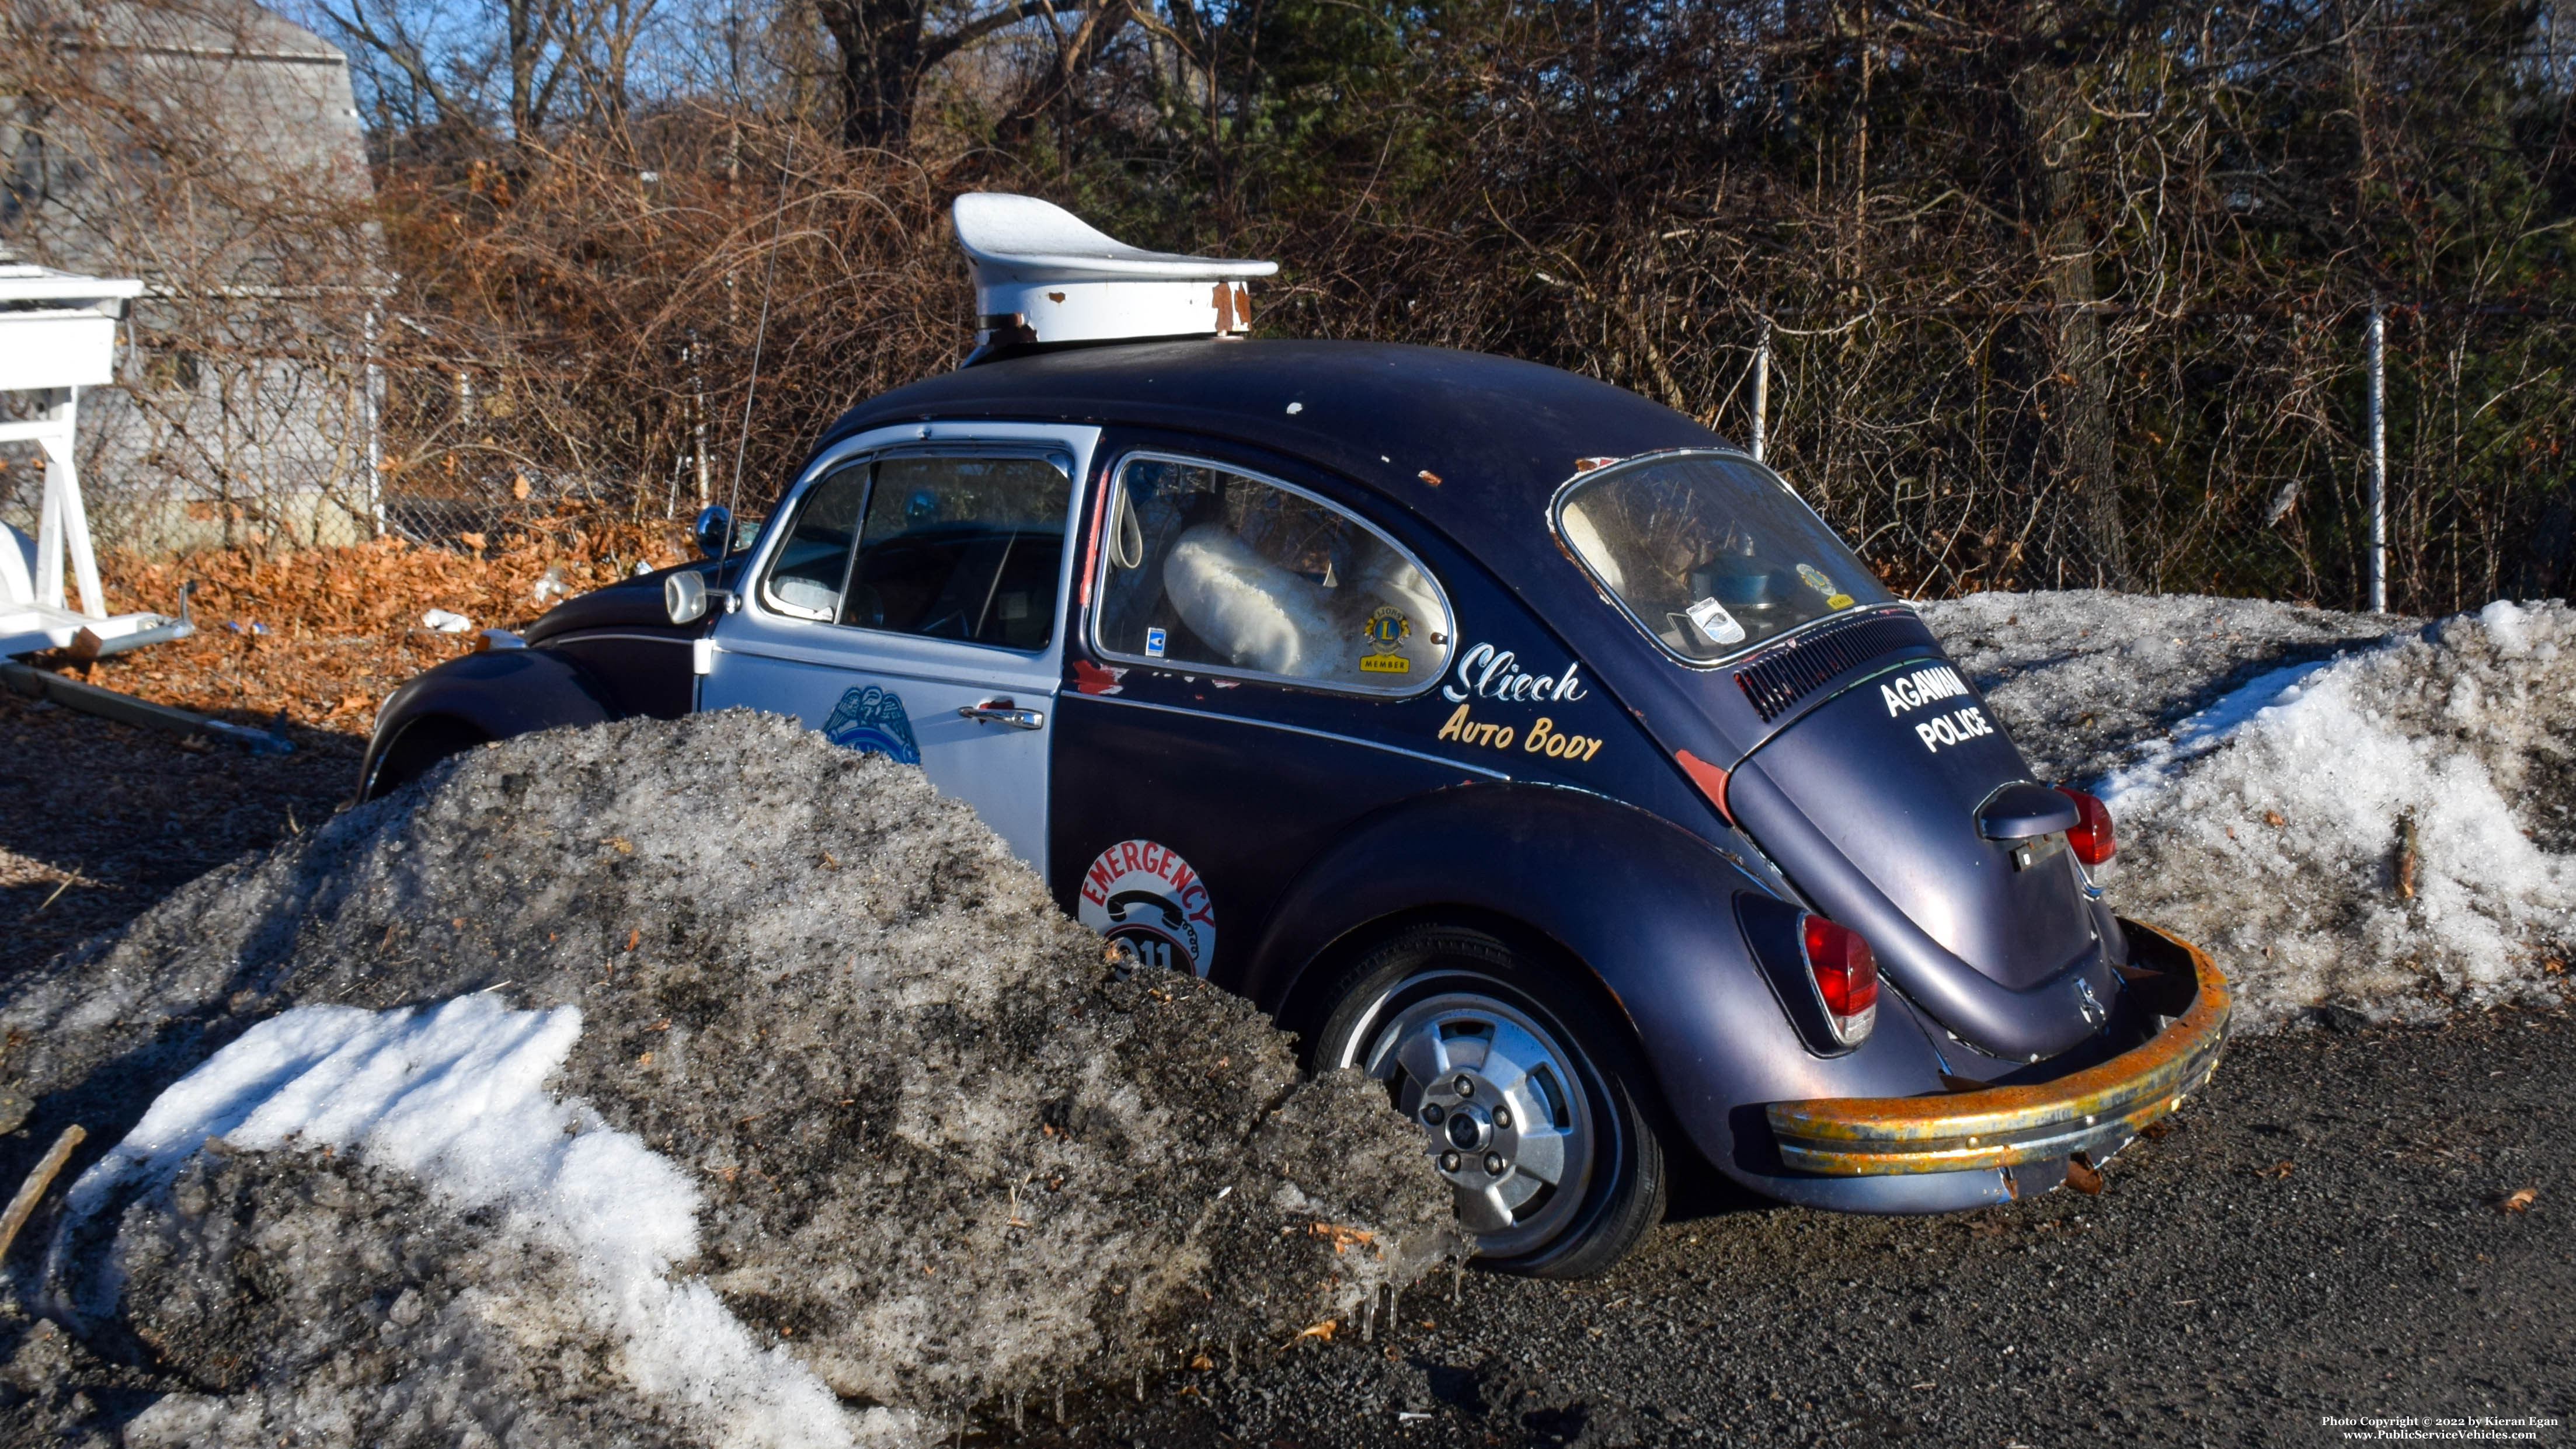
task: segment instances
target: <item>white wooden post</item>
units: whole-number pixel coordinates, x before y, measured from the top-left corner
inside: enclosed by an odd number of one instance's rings
[[[2387,566],[2388,550],[2386,504],[2385,349],[2384,313],[2375,298],[2368,315],[2368,416],[2370,467],[2368,488],[2369,546],[2367,574],[2369,612],[2387,612]]]
[[[380,327],[378,306],[370,306],[364,318],[363,411],[365,442],[366,492],[375,535],[382,538],[388,530],[383,493],[383,464],[381,434],[381,407],[383,375],[379,357]]]
[[[1751,455],[1757,461],[1763,461],[1766,455],[1768,386],[1771,354],[1772,324],[1766,318],[1761,325],[1755,354],[1751,436]]]
[[[38,602],[58,608],[68,608],[63,571],[63,555],[67,552],[86,616],[103,621],[107,616],[88,526],[75,457],[75,425],[78,388],[63,388],[52,392],[46,420],[54,426],[39,439],[47,461],[45,486],[40,515]]]

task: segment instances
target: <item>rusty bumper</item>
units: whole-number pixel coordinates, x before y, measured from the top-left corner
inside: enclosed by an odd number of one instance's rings
[[[2217,1064],[2232,1007],[2228,983],[2199,949],[2152,927],[2125,921],[2133,966],[2124,972],[2126,990],[2159,1016],[2174,1018],[2147,1043],[2107,1061],[2051,1082],[1907,1098],[1811,1100],[1770,1104],[1766,1111],[1784,1162],[1793,1169],[1837,1178],[1998,1168],[2116,1150],[2150,1123],[2174,1111],[2205,1083]]]

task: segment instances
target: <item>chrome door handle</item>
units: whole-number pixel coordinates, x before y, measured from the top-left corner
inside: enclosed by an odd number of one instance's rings
[[[1037,730],[1043,728],[1045,717],[1043,711],[1018,708],[1009,697],[986,699],[974,705],[959,708],[957,712],[963,718],[980,723],[996,723],[1023,730]]]

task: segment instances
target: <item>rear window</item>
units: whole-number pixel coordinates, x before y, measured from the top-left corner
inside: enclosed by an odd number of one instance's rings
[[[1649,634],[1687,662],[1705,662],[1732,655],[1811,621],[1855,607],[1891,602],[1893,597],[1779,476],[1747,458],[1723,454],[1665,454],[1605,468],[1568,485],[1559,495],[1556,518],[1559,534],[1584,565]]]

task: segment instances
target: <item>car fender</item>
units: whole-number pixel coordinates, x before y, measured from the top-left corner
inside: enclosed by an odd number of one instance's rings
[[[1541,935],[1584,968],[1631,1030],[1668,1116],[1712,1163],[1747,1184],[1783,1196],[1780,1165],[1761,1112],[1767,1102],[1821,1097],[1910,1095],[1940,1089],[1941,1060],[1908,1010],[1886,997],[1878,1029],[1855,1050],[1823,1056],[1804,1043],[1744,936],[1733,901],[1738,893],[1771,894],[1710,842],[1648,812],[1585,791],[1523,783],[1465,784],[1415,797],[1369,816],[1300,874],[1283,895],[1238,987],[1271,1012],[1319,1013],[1327,976],[1389,926],[1451,912],[1511,920]]]
[[[389,696],[379,713],[361,769],[360,798],[372,798],[387,751],[407,730],[426,719],[454,720],[493,741],[554,727],[590,725],[621,716],[612,693],[580,665],[551,649],[527,648],[476,652],[442,663],[404,683]]]

